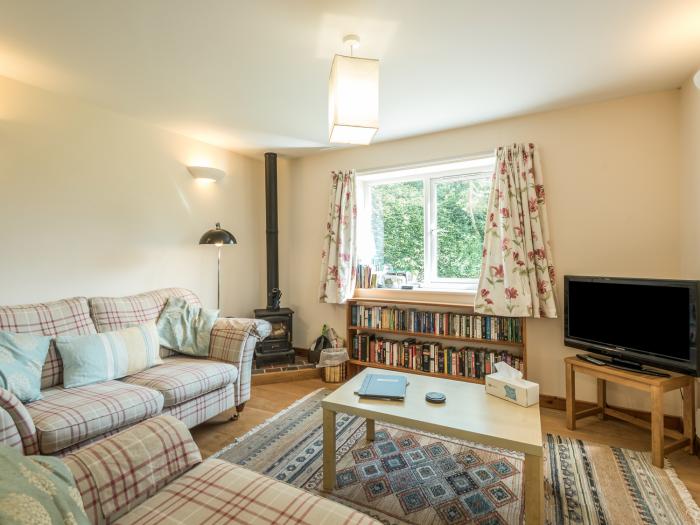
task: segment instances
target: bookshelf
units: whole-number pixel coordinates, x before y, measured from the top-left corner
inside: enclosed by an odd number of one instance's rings
[[[465,376],[390,365],[380,362],[366,361],[353,357],[354,336],[363,334],[367,335],[384,336],[389,340],[398,341],[408,338],[413,338],[421,342],[443,342],[458,349],[462,347],[476,347],[497,352],[505,351],[522,360],[523,375],[527,377],[526,340],[526,318],[519,318],[520,328],[520,341],[496,340],[477,337],[450,334],[372,327],[353,324],[353,307],[361,305],[368,307],[377,306],[415,312],[419,314],[454,314],[466,316],[476,316],[472,306],[458,303],[368,298],[353,298],[346,303],[346,315],[347,337],[349,352],[351,358],[348,362],[348,376],[354,375],[366,367],[386,369],[480,384],[485,383],[483,378]],[[501,318],[497,316],[486,316],[502,322],[511,318]]]

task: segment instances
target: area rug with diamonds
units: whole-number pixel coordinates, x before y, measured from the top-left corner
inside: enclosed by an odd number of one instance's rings
[[[377,421],[375,442],[366,441],[364,419],[346,414],[337,415],[336,487],[332,493],[322,492],[322,417],[321,400],[331,391],[322,389],[305,397],[220,451],[215,456],[350,506],[388,524],[515,524],[523,522],[523,457],[520,453],[426,433]],[[544,439],[545,509],[547,524],[687,524],[700,522],[700,510],[669,464],[662,470],[651,465],[648,453],[616,448],[547,434]]]

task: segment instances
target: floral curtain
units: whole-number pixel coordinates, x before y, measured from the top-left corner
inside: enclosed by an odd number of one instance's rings
[[[343,303],[353,295],[355,286],[356,270],[356,218],[357,214],[355,182],[355,170],[342,171],[332,172],[332,183],[330,193],[329,209],[324,240],[324,247],[322,252],[321,277],[319,296],[319,301],[323,303]]]
[[[498,148],[496,154],[496,168],[493,176],[485,232],[482,264],[478,292],[475,302],[475,312],[512,317],[557,317],[555,297],[555,273],[549,239],[543,181],[537,153],[533,144],[515,144]]]

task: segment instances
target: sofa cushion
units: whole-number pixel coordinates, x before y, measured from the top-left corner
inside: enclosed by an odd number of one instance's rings
[[[200,305],[200,300],[193,292],[182,288],[167,288],[124,297],[94,297],[89,299],[90,312],[98,332],[104,332],[122,329],[156,320],[170,297],[179,297],[185,299],[189,304]]]
[[[121,378],[145,370],[162,362],[159,353],[159,337],[155,323],[151,322],[115,331],[83,336],[58,336],[55,343],[64,363],[64,387],[68,388],[86,385],[102,381]]]
[[[26,333],[49,336],[62,335],[83,335],[96,333],[96,328],[91,318],[87,298],[77,297],[52,302],[10,306],[0,306],[0,330],[18,333]],[[41,387],[46,388],[57,385],[62,384],[62,364],[61,359],[52,341],[42,369],[42,376]]]
[[[40,451],[45,454],[53,453],[72,445],[116,429],[122,428],[160,413],[163,406],[163,396],[157,391],[136,385],[117,381],[107,381],[85,386],[67,389],[60,387],[54,387],[42,391],[43,396],[41,400],[31,403],[27,407],[36,427]]]
[[[51,340],[50,336],[46,336],[30,334],[17,334],[10,332],[0,331],[0,387],[8,390],[21,401],[26,403],[40,399],[41,370],[46,358]]]
[[[238,369],[233,365],[212,360],[181,357],[171,357],[163,360],[163,364],[124,378],[124,382],[149,388],[156,390],[164,396],[164,407],[176,405],[218,389],[226,385],[235,383],[238,376]]]
[[[81,496],[76,486],[73,475],[66,465],[57,458],[37,456],[24,456],[20,451],[0,446],[0,523],[7,525],[46,524],[54,523],[90,525],[90,521],[84,510]]]
[[[137,424],[107,439],[100,440],[64,457],[64,462],[73,474],[86,511],[93,524],[110,523],[155,494],[170,481],[201,462],[201,455],[195,442],[183,423],[171,417],[159,416]]]
[[[191,525],[221,523],[244,523],[267,524],[292,523],[296,525],[380,524],[373,519],[348,507],[231,463],[215,459],[209,459],[187,472],[130,512],[116,521],[117,524]]]

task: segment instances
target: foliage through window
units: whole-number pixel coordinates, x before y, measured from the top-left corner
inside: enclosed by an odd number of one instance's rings
[[[381,284],[385,281],[390,288],[406,283],[435,289],[444,288],[470,288],[476,285],[480,270],[485,222],[494,161],[493,156],[477,159],[358,175],[359,211],[359,257],[362,264],[370,266]]]

